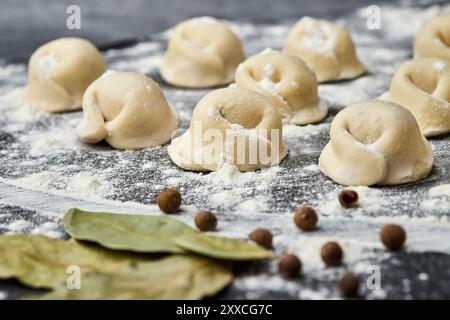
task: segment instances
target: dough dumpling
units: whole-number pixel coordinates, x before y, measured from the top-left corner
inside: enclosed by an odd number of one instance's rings
[[[173,140],[168,149],[169,155],[174,163],[182,168],[197,171],[215,171],[219,169],[225,164],[234,165],[241,171],[249,171],[278,164],[287,154],[282,138],[282,122],[277,110],[271,101],[262,95],[254,91],[241,88],[225,88],[211,92],[201,99],[194,110],[190,127],[183,135]]]
[[[34,106],[48,112],[60,112],[69,111],[81,108],[82,97],[86,89],[90,84],[104,73],[105,69],[104,61],[102,56],[95,46],[86,40],[78,38],[60,38],[43,45],[34,52],[29,61],[28,72],[29,82],[25,94],[25,100],[27,104]]]
[[[444,134],[450,132],[450,63],[444,60],[423,58],[411,60],[403,63],[397,71],[392,79],[389,92],[379,98],[397,103],[410,110],[417,120],[423,134],[428,137]]]
[[[308,17],[304,17],[292,28],[285,42],[284,51],[298,57],[307,63],[315,72],[319,82],[324,82],[355,78],[365,73],[365,67],[362,65],[357,56],[355,46],[347,30],[337,24],[323,20],[318,20]]]
[[[302,125],[318,122],[326,116],[328,109],[327,103],[318,96],[316,76],[303,61],[296,57],[289,54],[273,51],[263,52],[247,59],[244,63],[240,65],[236,73],[235,80],[237,86],[247,88],[259,92],[272,100],[277,107],[283,122],[288,123]]]
[[[340,111],[332,122],[330,132],[330,141],[322,151],[319,161],[319,167],[322,172],[336,182],[345,185],[391,185],[417,181],[427,176],[431,170],[433,160],[431,146],[422,134],[414,117],[408,110],[394,103],[377,100],[373,100],[352,105]]]
[[[170,141],[172,133],[177,129],[179,123],[177,114],[169,105],[164,94],[156,82],[141,74],[126,72],[113,72],[109,71],[89,86],[83,98],[83,108],[84,116],[82,121],[76,129],[76,133],[83,142],[96,143],[104,140],[116,149],[140,149],[162,145]]]
[[[203,17],[199,18],[194,18],[181,23],[175,27],[171,33],[167,50],[160,70],[162,78],[167,82],[176,86],[191,88],[202,88],[225,84],[232,82],[236,68],[245,58],[245,56],[239,39],[224,22],[208,17]]]
[[[414,48],[414,57],[435,58],[442,59],[450,61],[450,15],[434,18],[423,26],[417,33],[415,37]]]

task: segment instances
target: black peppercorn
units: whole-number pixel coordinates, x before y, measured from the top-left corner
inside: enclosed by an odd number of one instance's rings
[[[297,227],[304,231],[309,231],[315,228],[316,224],[317,224],[318,218],[316,211],[313,208],[309,207],[300,207],[302,208],[297,208],[294,216],[294,220]]]
[[[388,249],[393,250],[395,251],[400,249],[403,245],[406,239],[406,233],[404,229],[399,225],[395,224],[387,224],[382,227],[380,234],[380,237],[382,242]]]
[[[358,293],[359,286],[360,280],[358,276],[350,272],[347,272],[339,279],[338,283],[338,287],[343,294],[347,297],[352,297],[357,295]]]
[[[156,200],[159,207],[162,211],[169,214],[169,213],[173,213],[177,212],[180,207],[182,199],[180,194],[177,190],[170,188],[159,193]]]
[[[254,231],[250,233],[249,238],[258,244],[266,248],[270,249],[272,246],[272,238],[273,238],[272,234],[269,230],[261,228],[258,228],[254,230]]]
[[[352,190],[342,190],[339,195],[339,198],[338,198],[341,205],[346,208],[351,208],[356,206],[358,201],[358,193]]]
[[[215,230],[217,226],[217,219],[215,215],[209,211],[199,211],[196,215],[194,220],[195,224],[200,231],[205,231],[203,232]]]
[[[285,254],[281,259],[279,263],[279,272],[284,276],[288,278],[293,278],[297,277],[300,273],[301,272],[302,264],[299,258],[296,256],[292,254]]]
[[[343,256],[343,252],[341,248],[338,243],[334,242],[327,242],[322,246],[321,251],[321,257],[324,262],[327,266],[340,266],[342,262]]]

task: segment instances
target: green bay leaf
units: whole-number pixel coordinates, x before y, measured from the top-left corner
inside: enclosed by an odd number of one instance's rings
[[[200,233],[196,233],[194,234],[183,234],[174,239],[174,242],[183,249],[214,258],[228,260],[249,260],[268,259],[272,258],[272,254],[264,248],[258,245],[240,240],[236,239],[212,236]]]
[[[81,279],[81,288],[77,290],[70,290],[63,286],[48,294],[38,297],[42,299],[197,299],[214,295],[228,285],[233,279],[232,269],[230,263],[196,256],[180,255],[172,255],[164,258],[149,262],[140,262],[134,267],[118,272],[109,273],[105,272],[93,272],[86,275]]]
[[[43,236],[37,235],[5,235],[0,237],[0,279],[5,279],[14,278],[26,285],[35,288],[54,288],[65,282],[68,276],[66,272],[69,266],[78,266],[82,274],[94,271],[112,272],[124,269],[137,262],[141,261],[144,257],[134,254],[108,250],[97,246],[82,244],[74,240],[57,240]]]
[[[111,249],[118,249],[138,252],[157,253],[176,253],[191,252],[210,257],[228,260],[250,260],[271,258],[270,252],[260,246],[240,240],[213,236],[199,232],[179,220],[166,216],[131,215],[100,212],[90,212],[77,209],[70,209],[63,218],[63,223],[68,233],[73,237],[79,240],[86,240],[94,242]]]
[[[188,233],[193,233],[196,231],[180,221],[164,216],[153,216],[117,214],[102,212],[89,212],[74,208],[69,210],[65,215],[63,219],[63,223],[66,230],[72,237],[81,240],[86,240],[98,243],[105,247],[112,249],[127,250],[138,252],[155,253],[182,253],[185,251],[173,243],[172,238],[177,235]]]

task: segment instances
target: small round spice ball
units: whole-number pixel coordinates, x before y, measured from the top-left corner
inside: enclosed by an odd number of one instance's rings
[[[346,189],[348,190],[342,190],[340,193],[338,198],[341,205],[346,208],[352,208],[356,206],[358,201],[358,195],[356,191],[350,190]]]
[[[272,246],[272,238],[273,238],[272,234],[269,230],[261,228],[257,228],[249,234],[249,238],[258,244],[266,248],[270,249]]]
[[[278,266],[279,268],[279,272],[284,276],[288,278],[293,278],[297,277],[300,273],[301,272],[302,264],[299,258],[296,256],[292,254],[285,254],[281,259]]]
[[[360,280],[358,276],[350,272],[346,272],[339,280],[338,283],[338,287],[345,297],[353,297],[357,295],[358,293],[359,286],[360,282]]]
[[[313,208],[309,207],[300,207],[302,208],[297,208],[294,216],[294,220],[297,227],[304,231],[309,231],[315,228],[316,224],[317,224],[318,218],[316,211]]]
[[[194,220],[195,224],[200,231],[205,231],[203,232],[215,230],[217,226],[217,219],[215,215],[209,211],[199,211],[196,215]]]
[[[175,213],[179,208],[181,204],[182,199],[180,194],[177,190],[170,188],[167,189],[159,193],[156,200],[159,207],[162,211],[169,214],[170,213]]]
[[[343,256],[343,252],[341,248],[338,243],[334,242],[327,242],[322,246],[321,251],[321,257],[324,262],[327,266],[340,266],[342,262]]]
[[[388,249],[393,250],[395,251],[400,249],[403,245],[406,239],[406,233],[404,229],[399,225],[395,224],[387,224],[382,227],[380,234],[380,237],[382,242]]]

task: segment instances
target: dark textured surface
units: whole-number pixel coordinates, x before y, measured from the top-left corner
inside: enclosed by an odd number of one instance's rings
[[[65,209],[74,206],[95,210],[155,212],[153,208],[145,209],[124,204],[102,202],[102,198],[146,204],[153,202],[156,194],[166,186],[174,186],[182,191],[186,207],[179,218],[191,223],[195,208],[205,207],[218,213],[220,232],[243,238],[254,226],[270,227],[276,237],[275,246],[277,254],[292,251],[299,252],[325,239],[338,239],[347,245],[349,260],[345,268],[332,269],[319,267],[309,261],[304,261],[305,275],[299,280],[282,282],[276,275],[276,262],[236,266],[237,279],[232,286],[220,294],[218,298],[233,299],[267,298],[271,299],[334,298],[339,297],[335,287],[336,278],[346,269],[355,270],[366,280],[365,266],[374,265],[380,266],[382,277],[382,294],[375,294],[364,286],[361,290],[362,297],[403,299],[450,298],[450,283],[449,228],[448,223],[414,222],[421,217],[439,218],[450,216],[449,212],[422,209],[420,204],[426,200],[429,187],[448,182],[450,163],[449,135],[432,141],[435,151],[435,166],[430,176],[421,182],[402,186],[379,188],[381,206],[360,208],[344,212],[331,212],[327,206],[331,194],[340,188],[318,172],[303,169],[316,163],[321,150],[329,138],[326,125],[314,133],[287,135],[286,140],[290,153],[266,188],[258,188],[265,182],[261,178],[236,186],[232,184],[221,186],[204,176],[182,171],[170,162],[165,148],[130,152],[115,151],[106,145],[88,146],[80,143],[69,133],[82,116],[80,112],[49,116],[40,116],[20,122],[12,106],[3,107],[0,122],[0,177],[4,179],[0,184],[0,232],[11,232],[10,224],[20,219],[30,222],[20,232],[31,232],[48,221],[57,225],[52,231],[64,236],[59,220]],[[395,18],[386,16],[387,29],[371,32],[367,30],[360,15],[354,13],[356,3],[363,7],[366,1],[337,2],[313,1],[191,1],[188,7],[185,1],[127,1],[81,1],[82,11],[86,11],[86,25],[80,33],[99,44],[131,37],[149,37],[153,40],[133,48],[104,52],[109,68],[144,72],[156,80],[160,80],[155,62],[165,48],[165,36],[152,35],[187,17],[206,14],[250,22],[234,24],[250,55],[268,46],[279,48],[291,23],[304,14],[344,19],[358,45],[358,49],[370,73],[359,80],[320,86],[320,94],[331,102],[331,111],[324,123],[329,123],[337,112],[350,102],[374,98],[387,89],[391,76],[399,62],[410,56],[411,30],[395,30]],[[61,35],[73,34],[59,26],[64,25],[66,1],[43,7],[43,1],[1,1],[1,29],[6,31],[0,34],[0,55],[11,57],[27,56],[38,44]],[[380,247],[377,232],[386,218],[407,216],[402,222],[408,231],[408,251],[395,254],[386,252]],[[208,90],[179,90],[163,84],[167,97],[180,112],[183,127],[187,128],[193,106]],[[293,227],[291,212],[301,202],[317,206],[321,215],[318,230],[306,236]],[[82,173],[94,174],[110,188],[98,198],[80,201],[69,197],[87,197],[69,183]],[[0,79],[0,94],[26,83],[26,70],[22,64],[0,70],[5,73]],[[26,290],[14,281],[0,282],[0,289],[13,299],[21,296]],[[211,195],[236,189],[241,200],[218,204],[211,201]],[[251,210],[239,209],[239,201],[262,198],[268,207]],[[352,248],[359,249],[355,258],[350,257]],[[37,180],[26,180],[37,175]],[[255,281],[245,282],[255,276]]]
[[[374,2],[367,0],[351,0],[341,1],[319,0],[312,1],[304,0],[201,0],[95,0],[0,0],[0,57],[28,57],[40,44],[61,36],[80,36],[85,37],[100,45],[106,44],[125,39],[139,38],[163,31],[182,20],[196,16],[208,15],[230,19],[235,19],[269,23],[278,22],[288,19],[295,19],[304,15],[311,15],[325,17],[338,17],[356,8]],[[66,11],[67,6],[73,4],[81,6],[82,20],[81,30],[67,30],[66,25],[67,16]],[[377,1],[378,4],[390,1]]]

